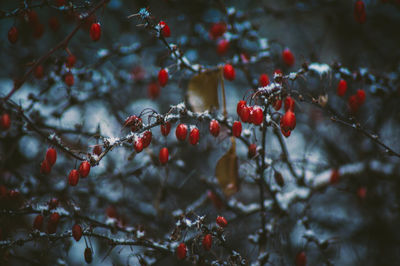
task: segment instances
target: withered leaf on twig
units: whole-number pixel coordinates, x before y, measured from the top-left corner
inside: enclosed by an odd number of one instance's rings
[[[206,71],[202,73],[196,75],[191,78],[188,85],[188,99],[190,104],[192,108],[195,112],[202,112],[206,110],[210,110],[212,107],[219,108],[218,93],[218,85],[220,77],[220,70],[212,71]]]
[[[215,173],[219,183],[223,191],[226,196],[230,196],[234,194],[234,193],[238,191],[238,160],[236,153],[236,147],[235,138],[231,138],[232,145],[228,152],[221,157],[216,165],[216,169]]]

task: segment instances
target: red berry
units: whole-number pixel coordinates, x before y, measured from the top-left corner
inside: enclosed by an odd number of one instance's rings
[[[261,74],[259,78],[259,85],[263,87],[267,86],[270,83],[269,78],[267,74]]]
[[[167,38],[171,35],[169,26],[163,21],[160,21],[158,25],[159,25],[160,29],[160,31],[163,37]]]
[[[0,127],[1,129],[6,130],[10,128],[11,124],[11,120],[9,114],[5,113],[4,114],[0,116]]]
[[[166,85],[168,81],[169,76],[168,75],[168,70],[166,69],[161,69],[158,74],[158,81],[160,86],[162,87],[166,86]]]
[[[141,138],[137,138],[134,144],[134,148],[137,153],[140,153],[143,149],[143,139]]]
[[[246,101],[242,100],[238,102],[237,107],[237,113],[240,117],[241,116],[241,112],[243,107],[247,105]]]
[[[145,131],[143,135],[143,148],[147,148],[150,144],[152,139],[152,132],[150,131]]]
[[[185,244],[184,243],[180,243],[178,247],[177,248],[177,258],[180,260],[182,260],[186,258],[187,250],[187,248]]]
[[[212,235],[210,234],[206,234],[203,239],[202,243],[203,247],[206,251],[209,251],[211,249],[212,243]]]
[[[350,109],[350,110],[353,114],[357,113],[358,110],[360,106],[359,99],[357,95],[354,95],[350,96],[348,101],[348,105]]]
[[[153,82],[149,84],[147,88],[148,90],[148,94],[151,99],[155,99],[159,97],[160,93],[160,87],[157,82]]]
[[[279,172],[275,171],[274,176],[275,182],[281,187],[285,186],[284,185],[284,180],[282,174]]]
[[[52,167],[55,163],[57,159],[57,153],[55,149],[53,148],[49,148],[46,153],[46,159],[50,166]]]
[[[209,33],[209,37],[214,40],[219,38],[220,37],[226,32],[226,28],[227,28],[225,23],[223,22],[217,22],[219,23],[214,23],[211,27]]]
[[[75,56],[71,54],[72,55],[70,55],[67,57],[66,66],[69,68],[75,67],[74,66],[76,62],[76,58]]]
[[[72,233],[73,237],[77,242],[81,239],[82,235],[82,229],[80,225],[79,224],[75,224],[72,228]]]
[[[297,253],[295,261],[295,265],[298,266],[306,266],[307,258],[306,260],[306,255],[304,251],[300,251],[302,252]]]
[[[40,171],[43,174],[49,174],[51,171],[51,167],[47,160],[43,160],[41,164]]]
[[[37,65],[39,66],[36,66],[34,70],[34,74],[35,78],[40,79],[44,77],[44,73],[43,66],[41,65]]]
[[[93,41],[98,41],[100,39],[101,35],[101,27],[99,23],[93,23],[90,28],[90,36]]]
[[[282,105],[282,100],[278,99],[276,99],[273,107],[274,107],[275,110],[278,111],[281,109]]]
[[[35,10],[31,10],[27,12],[28,18],[29,23],[32,25],[36,24],[40,21],[38,21],[38,16]]]
[[[335,184],[339,182],[340,175],[338,170],[337,169],[333,169],[331,172],[330,178],[330,182],[331,184]]]
[[[289,96],[287,96],[284,101],[284,108],[286,113],[289,110],[293,112],[295,107],[295,101]]]
[[[228,50],[230,45],[228,40],[224,39],[222,39],[218,42],[217,47],[217,53],[222,56],[222,55],[226,54],[226,53]]]
[[[50,234],[54,234],[56,232],[58,224],[60,219],[60,215],[56,212],[55,212],[51,214],[47,225],[47,232]]]
[[[337,95],[341,97],[344,96],[347,90],[347,82],[345,80],[341,79],[339,82],[337,89]]]
[[[74,186],[76,186],[78,184],[79,178],[79,172],[75,169],[74,169],[70,171],[68,178],[69,185]]]
[[[160,128],[161,130],[162,135],[164,136],[168,136],[169,132],[170,132],[171,126],[170,122],[166,121],[168,122],[165,122],[165,124],[161,124]]]
[[[245,122],[250,122],[251,120],[251,118],[252,108],[245,105],[244,107],[243,105],[240,111],[240,114],[239,115],[242,121]]]
[[[79,175],[83,178],[87,177],[89,175],[91,166],[89,162],[88,161],[85,161],[81,162],[81,163],[79,167]]]
[[[252,157],[256,156],[257,152],[257,145],[255,144],[250,144],[248,148],[248,157],[250,158],[254,158]]]
[[[44,217],[43,216],[39,214],[40,215],[37,215],[34,221],[33,226],[34,229],[41,231],[42,229]]]
[[[34,30],[33,34],[36,39],[38,39],[42,37],[44,33],[45,28],[43,24],[39,23],[38,23],[34,25]]]
[[[93,148],[93,152],[94,154],[99,156],[102,152],[102,146],[98,145],[95,145]]]
[[[291,131],[295,128],[296,124],[296,119],[295,115],[292,111],[288,110],[281,118],[280,123],[281,131],[285,137],[289,137],[291,133]]]
[[[285,48],[282,53],[282,57],[285,64],[290,67],[294,65],[295,59],[295,58],[293,54],[290,50],[289,48]]]
[[[364,200],[366,198],[367,194],[367,188],[363,187],[359,187],[357,191],[357,197],[358,195],[359,199]]]
[[[16,27],[14,25],[13,28],[12,26],[8,32],[8,39],[11,44],[13,44],[17,42],[18,38],[18,31]]]
[[[65,76],[65,77],[64,81],[66,85],[70,87],[74,85],[74,77],[72,73],[67,73]]]
[[[118,214],[114,206],[109,206],[106,210],[106,215],[111,218],[117,218],[118,216]]]
[[[233,136],[238,137],[240,137],[242,129],[242,125],[240,121],[235,121],[233,124],[232,128],[232,132]]]
[[[162,165],[164,165],[168,162],[169,156],[169,152],[167,148],[165,147],[161,149],[159,153],[159,160]]]
[[[54,17],[50,17],[49,21],[48,24],[49,22],[49,27],[55,32],[59,29],[60,25],[59,21],[58,21],[57,17],[53,16]]]
[[[228,224],[227,220],[222,216],[218,216],[216,219],[216,224],[217,222],[218,226],[222,227],[226,227]]]
[[[365,23],[366,19],[366,15],[365,6],[364,2],[362,0],[358,0],[355,2],[354,11],[354,17],[357,22],[361,24]]]
[[[178,140],[183,141],[186,139],[187,133],[187,126],[184,124],[179,124],[176,129],[176,132],[175,133]]]
[[[189,136],[189,141],[192,145],[196,145],[199,141],[199,129],[195,127],[191,129]]]
[[[211,134],[215,137],[217,137],[219,134],[220,130],[220,126],[218,121],[214,119],[210,121],[209,128]]]
[[[359,105],[362,106],[360,105],[364,104],[366,98],[366,94],[364,90],[360,89],[358,89],[356,93],[358,100]]]
[[[228,81],[233,81],[235,78],[235,71],[234,67],[230,64],[225,64],[223,68],[224,75],[225,79],[230,80]]]
[[[54,209],[58,206],[59,202],[59,200],[55,198],[53,198],[49,201],[48,206],[49,204],[49,210]]]
[[[223,207],[223,203],[220,197],[212,191],[210,190],[207,191],[207,196],[212,202],[215,207],[215,208],[220,209]]]
[[[251,112],[250,113],[250,119],[252,123],[256,125],[260,125],[263,121],[263,111],[260,107],[256,106],[257,107],[253,107]]]
[[[87,247],[86,247],[84,252],[84,256],[86,263],[90,264],[92,262],[93,258],[92,252],[91,248]]]

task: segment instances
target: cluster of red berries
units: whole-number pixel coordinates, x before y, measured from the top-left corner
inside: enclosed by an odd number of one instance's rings
[[[238,102],[237,107],[237,113],[242,121],[246,123],[252,123],[255,125],[260,125],[263,121],[264,116],[262,108],[259,106],[248,106],[246,102],[247,101],[242,100]]]
[[[152,138],[152,132],[150,131],[145,131],[141,136],[136,138],[136,139],[134,142],[134,148],[137,153],[140,153],[143,149],[148,147],[150,145]]]
[[[178,125],[175,132],[176,138],[180,141],[185,141],[187,136],[188,130],[188,129],[187,125],[181,123],[181,124]],[[190,132],[189,135],[189,140],[190,144],[195,145],[199,142],[199,133],[200,133],[198,128],[194,126],[191,126]]]
[[[364,90],[360,89],[358,89],[355,94],[349,97],[348,101],[348,105],[350,110],[353,114],[357,113],[358,109],[364,104],[366,98],[366,94]],[[338,84],[337,89],[337,95],[341,97],[342,97],[346,94],[347,88],[347,83],[345,80],[341,79]]]
[[[11,124],[11,119],[8,113],[5,113],[0,116],[0,129],[4,130],[8,130],[10,128]]]
[[[186,258],[187,254],[187,247],[185,243],[180,243],[177,248],[176,250],[177,258],[180,260],[182,260]],[[212,245],[212,234],[208,233],[206,234],[205,234],[202,241],[202,245],[205,250],[208,251],[211,249]],[[216,219],[216,221],[217,225],[221,228],[225,228],[228,224],[227,220],[222,216],[218,216]]]
[[[286,137],[288,137],[291,135],[291,131],[296,127],[296,117],[294,113],[295,103],[293,99],[289,96],[287,96],[284,101],[284,104],[285,114],[281,117],[280,122],[280,126],[282,134]]]
[[[40,169],[41,173],[45,174],[49,174],[51,171],[52,166],[56,163],[57,157],[57,153],[55,149],[53,148],[49,148],[46,153],[46,155],[43,161],[42,161]]]
[[[47,233],[52,234],[56,233],[58,225],[60,220],[60,216],[58,212],[52,212],[50,216],[47,223]],[[41,231],[43,230],[43,225],[44,219],[43,215],[40,214],[36,216],[33,223],[33,229]]]
[[[80,165],[78,169],[79,170],[73,169],[71,170],[68,176],[68,181],[69,185],[74,186],[75,186],[78,184],[80,176],[81,178],[85,178],[89,175],[91,166],[89,162],[87,161],[83,161]]]

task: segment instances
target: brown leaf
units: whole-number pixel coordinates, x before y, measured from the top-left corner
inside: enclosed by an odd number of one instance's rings
[[[328,95],[326,94],[324,95],[320,95],[318,98],[318,103],[321,107],[325,107],[328,101]]]
[[[234,193],[238,191],[238,161],[235,147],[236,145],[234,137],[231,138],[232,145],[228,152],[220,158],[216,166],[215,174],[223,191],[226,196],[230,196],[234,194]]]
[[[195,112],[202,112],[206,110],[210,110],[212,107],[219,108],[218,95],[218,85],[220,77],[220,71],[218,70],[216,71],[206,71],[197,75],[193,76],[189,82],[188,87],[188,99],[190,104],[192,108]]]

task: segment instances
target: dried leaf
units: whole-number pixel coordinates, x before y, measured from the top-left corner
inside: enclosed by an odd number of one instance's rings
[[[188,99],[190,104],[192,108],[195,112],[202,112],[206,110],[210,110],[212,107],[219,108],[218,95],[218,85],[220,77],[220,71],[218,70],[216,71],[207,71],[193,76],[189,82],[188,87]]]
[[[324,95],[320,95],[318,98],[318,103],[321,107],[325,107],[328,101],[328,95],[326,94]]]
[[[228,152],[220,158],[217,164],[215,173],[221,187],[223,191],[226,196],[230,196],[238,191],[238,161],[235,147],[236,145],[234,137],[231,138],[232,145]]]

